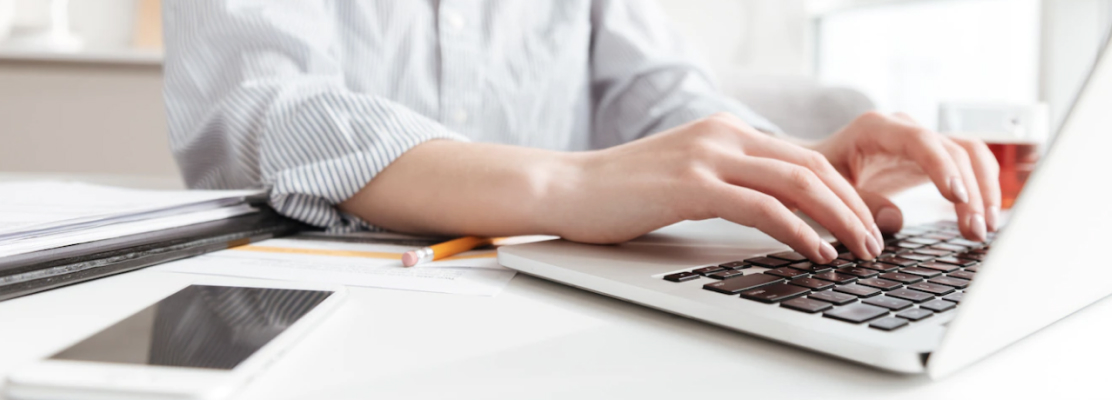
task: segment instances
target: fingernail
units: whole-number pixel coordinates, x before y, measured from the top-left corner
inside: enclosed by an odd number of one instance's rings
[[[876,215],[876,221],[879,228],[884,232],[895,233],[899,231],[902,225],[902,216],[901,212],[894,208],[890,207],[883,207]]]
[[[980,241],[984,241],[986,238],[986,225],[985,220],[983,216],[979,214],[972,214],[969,218],[969,228],[973,235],[975,240]]]
[[[821,241],[820,246],[820,254],[823,258],[823,263],[828,263],[832,261],[837,258],[838,254],[834,247],[830,244],[825,241]]]
[[[995,206],[991,206],[986,209],[986,215],[985,217],[988,230],[992,232],[996,232],[999,228],[998,224],[999,222],[999,215],[1000,211],[999,207]]]
[[[879,243],[883,243],[883,237],[882,233],[877,224],[874,223],[872,227],[873,235]]]
[[[967,203],[969,200],[969,196],[965,188],[963,181],[958,177],[951,177],[949,182],[951,191],[955,198],[957,199],[959,203]]]
[[[880,255],[881,251],[881,247],[878,240],[874,237],[867,235],[868,237],[866,241],[867,250],[869,251],[870,255],[874,258]]]

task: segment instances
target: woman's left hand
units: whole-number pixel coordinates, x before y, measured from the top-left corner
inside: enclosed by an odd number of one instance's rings
[[[892,233],[899,231],[903,224],[902,211],[887,198],[899,191],[932,181],[944,198],[954,203],[961,232],[967,239],[981,241],[986,240],[986,231],[995,231],[998,227],[1001,197],[998,178],[999,167],[994,156],[984,143],[978,140],[944,136],[922,127],[903,114],[887,115],[871,111],[859,117],[842,130],[826,140],[806,146],[825,155],[834,167],[854,186],[873,214],[878,226],[883,232]]]

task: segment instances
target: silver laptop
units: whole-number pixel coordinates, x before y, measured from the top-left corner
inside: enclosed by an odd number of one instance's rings
[[[1007,228],[984,244],[961,240],[954,225],[945,222],[907,228],[888,242],[890,254],[876,262],[841,261],[836,265],[813,265],[761,232],[720,220],[686,222],[667,227],[622,245],[596,246],[557,240],[499,248],[499,263],[517,271],[694,319],[892,371],[929,374],[935,379],[948,375],[1112,293],[1112,279],[1094,278],[1106,276],[1108,265],[1098,257],[1110,242],[1112,179],[1112,62],[1107,43],[1055,140],[1016,204]]]

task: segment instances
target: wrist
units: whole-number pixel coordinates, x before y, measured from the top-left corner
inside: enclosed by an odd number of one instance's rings
[[[590,167],[597,151],[587,152],[552,152],[548,161],[540,164],[541,166],[534,175],[534,206],[530,213],[535,216],[536,230],[543,234],[564,237],[576,220],[576,210],[583,206],[583,199],[590,197],[587,181]]]

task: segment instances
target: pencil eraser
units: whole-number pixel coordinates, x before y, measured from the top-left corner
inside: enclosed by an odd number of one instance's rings
[[[402,262],[404,266],[409,267],[416,265],[419,260],[419,256],[417,255],[415,251],[409,251],[404,253],[402,257]]]

